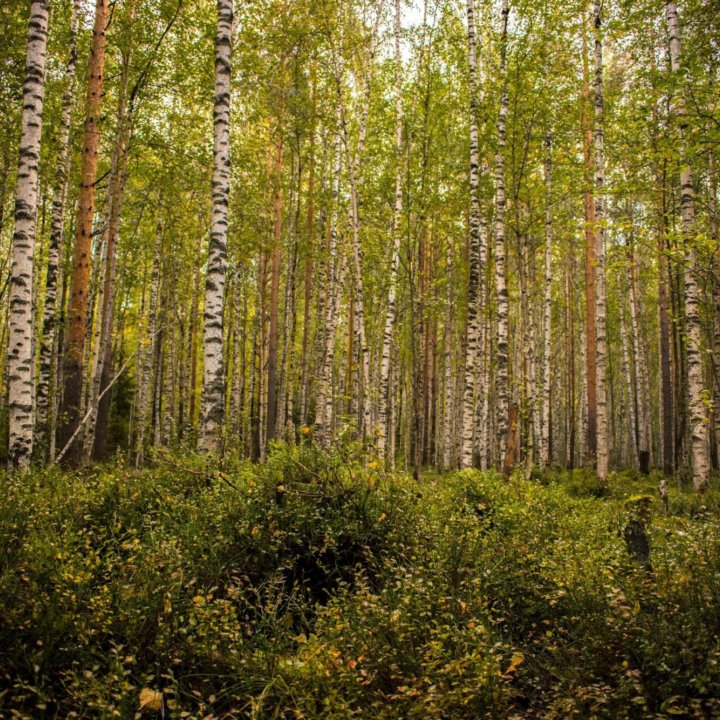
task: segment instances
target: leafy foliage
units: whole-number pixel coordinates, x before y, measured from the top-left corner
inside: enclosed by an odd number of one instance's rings
[[[413,481],[405,475],[385,473],[351,447],[324,452],[309,442],[293,447],[276,446],[264,466],[239,465],[223,474],[188,456],[179,465],[133,474],[121,466],[69,476],[52,471],[5,479],[6,497],[0,517],[0,603],[1,676],[0,713],[15,717],[129,717],[164,713],[166,717],[345,718],[710,717],[719,712],[720,536],[713,491],[690,511],[685,496],[672,489],[668,517],[655,505],[649,528],[653,571],[635,564],[621,532],[628,520],[627,497],[643,491],[644,479],[613,475],[608,498],[577,491],[577,481],[557,473],[547,484],[471,471]]]

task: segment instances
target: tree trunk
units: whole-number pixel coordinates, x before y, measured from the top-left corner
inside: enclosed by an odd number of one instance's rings
[[[684,275],[688,403],[690,426],[693,487],[697,494],[707,490],[709,474],[709,459],[707,429],[707,414],[704,401],[705,390],[704,386],[697,275],[697,254],[695,240],[695,212],[693,180],[685,144],[684,98],[680,97],[677,115],[680,119],[681,139],[679,144],[682,231],[685,259]],[[671,71],[676,75],[681,72],[681,52],[680,31],[676,3],[669,0],[665,5],[669,34],[670,58]]]
[[[638,466],[637,439],[637,432],[636,434],[637,422],[636,414],[637,396],[636,385],[633,384],[633,380],[628,349],[627,334],[624,311],[621,307],[620,312],[620,335],[622,351],[622,367],[626,390],[625,394],[626,398],[626,415],[625,419],[630,430],[630,437],[628,457],[623,459],[629,466],[634,468]]]
[[[640,305],[637,274],[638,274],[636,250],[634,244],[630,251],[630,305],[633,355],[636,377],[635,394],[635,404],[637,412],[637,444],[639,467],[643,474],[648,474],[650,469],[650,435],[651,431],[650,410],[648,406],[650,399],[650,391],[646,350],[641,336]]]
[[[35,443],[41,457],[53,461],[49,456],[50,434],[55,432],[57,403],[54,396],[56,391],[55,383],[57,359],[57,332],[60,309],[58,305],[58,290],[62,275],[59,270],[63,255],[63,244],[65,213],[71,161],[70,146],[70,133],[75,92],[75,81],[77,58],[77,36],[79,20],[80,0],[73,0],[71,7],[70,42],[68,58],[65,71],[65,89],[63,94],[60,127],[58,138],[59,151],[57,159],[55,185],[52,204],[50,237],[48,250],[38,382],[36,396],[36,426]]]
[[[214,155],[212,205],[208,266],[205,289],[203,348],[204,361],[201,406],[201,426],[198,445],[201,452],[218,453],[221,448],[221,435],[225,412],[225,385],[223,347],[224,292],[227,258],[228,207],[230,170],[230,103],[231,81],[231,40],[233,16],[233,0],[217,0],[218,17],[215,50],[214,141]]]
[[[595,49],[595,129],[594,133],[595,169],[595,198],[596,258],[595,275],[596,297],[596,351],[597,434],[597,473],[601,482],[606,484],[608,471],[608,410],[606,380],[607,346],[606,339],[605,245],[605,230],[604,121],[603,72],[601,25],[601,0],[594,1]]]
[[[22,130],[19,147],[19,157],[15,201],[15,224],[12,245],[12,263],[10,273],[8,354],[7,359],[9,423],[8,450],[8,465],[10,469],[28,467],[32,456],[33,438],[34,373],[33,338],[34,316],[32,303],[38,184],[44,95],[47,31],[49,8],[48,0],[32,0],[30,11],[22,111]]]
[[[470,81],[470,169],[469,173],[470,195],[470,227],[467,337],[465,361],[465,379],[463,399],[461,468],[470,468],[474,465],[476,445],[475,439],[476,417],[479,395],[476,385],[478,379],[480,356],[483,347],[482,334],[482,308],[484,267],[485,239],[480,210],[479,191],[480,170],[478,140],[478,97],[476,55],[476,33],[473,0],[467,1],[468,40],[469,49],[468,58]]]
[[[381,458],[385,458],[389,439],[389,433],[393,431],[389,424],[388,413],[391,370],[392,336],[395,323],[396,309],[397,279],[399,264],[399,256],[401,233],[401,222],[403,199],[403,189],[402,185],[403,165],[402,160],[403,124],[402,69],[402,61],[400,40],[401,26],[401,0],[395,0],[395,77],[396,111],[395,161],[396,165],[395,199],[392,230],[393,238],[387,306],[383,335],[379,388],[379,426],[378,451]]]
[[[145,431],[148,412],[149,389],[156,342],[156,323],[162,244],[162,224],[158,221],[157,225],[155,247],[152,270],[150,298],[145,337],[139,340],[146,346],[138,351],[137,371],[137,382],[138,388],[136,406],[136,435],[134,451],[136,468],[141,467],[144,457]]]
[[[111,396],[109,392],[103,396],[101,413],[97,399],[112,377],[112,329],[115,303],[117,254],[122,205],[126,176],[128,144],[130,133],[130,117],[126,112],[130,57],[128,52],[124,57],[117,117],[117,133],[112,161],[108,199],[109,208],[107,218],[102,301],[97,320],[100,329],[93,370],[90,381],[89,408],[91,412],[86,429],[86,435],[83,451],[87,460],[93,452],[95,459],[105,459],[108,415]],[[96,444],[96,429],[99,417],[99,430]]]
[[[501,85],[501,97],[498,121],[498,135],[495,176],[496,182],[495,199],[495,280],[497,299],[497,365],[496,388],[497,401],[496,406],[498,449],[498,456],[504,475],[508,475],[512,469],[507,463],[514,458],[514,453],[506,452],[507,448],[510,418],[509,413],[508,346],[508,294],[505,273],[505,164],[506,124],[508,109],[507,70],[507,32],[509,9],[508,0],[503,0],[502,9],[499,81]]]
[[[593,185],[593,134],[590,105],[589,65],[585,24],[583,18],[582,53],[583,81],[582,94],[582,112],[581,119],[583,140],[585,189],[584,194],[585,236],[585,285],[586,289],[585,324],[585,345],[586,359],[584,373],[586,389],[586,401],[583,408],[586,420],[586,431],[583,435],[587,448],[587,461],[595,466],[597,454],[597,403],[596,380],[597,376],[596,305],[596,286],[595,269],[597,262],[596,224]]]
[[[335,140],[333,185],[332,194],[332,211],[329,229],[329,261],[327,287],[327,301],[325,309],[325,341],[316,405],[315,423],[318,431],[318,438],[321,444],[328,445],[332,436],[334,416],[334,399],[332,382],[334,365],[336,332],[339,320],[340,303],[344,279],[345,267],[338,245],[338,226],[340,195],[341,155],[341,140],[339,132]]]
[[[82,405],[86,330],[88,314],[92,231],[95,211],[95,185],[100,134],[99,130],[105,59],[106,33],[109,9],[108,0],[96,0],[95,18],[89,63],[81,174],[71,280],[68,337],[64,363],[64,388],[60,434],[60,445],[65,446],[77,429]],[[76,439],[66,453],[66,463],[73,465],[80,461],[81,443]]]
[[[545,241],[544,270],[543,343],[543,364],[541,426],[540,455],[539,460],[541,468],[547,467],[550,461],[550,441],[551,435],[550,418],[551,396],[551,344],[552,292],[552,241],[553,237],[551,196],[552,190],[552,138],[548,133],[545,138],[545,148],[546,152],[545,161]]]
[[[277,137],[272,171],[273,193],[273,243],[271,259],[271,268],[267,373],[267,414],[266,443],[276,438],[278,406],[277,400],[278,368],[278,340],[279,336],[278,321],[280,280],[282,233],[283,198],[282,189],[282,169],[284,149],[282,124],[283,112],[281,99],[277,128]]]

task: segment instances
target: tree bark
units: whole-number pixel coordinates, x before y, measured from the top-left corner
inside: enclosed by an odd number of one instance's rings
[[[104,74],[106,36],[109,8],[108,0],[96,0],[95,18],[89,63],[81,173],[71,280],[68,336],[64,364],[64,388],[60,434],[60,445],[65,446],[71,437],[75,439],[66,454],[66,462],[75,466],[80,460],[81,445],[75,432],[79,422],[83,398],[85,345],[89,298],[92,228],[95,210],[95,189],[100,130],[100,113]]]
[[[402,181],[403,169],[402,159],[403,127],[402,64],[400,39],[401,29],[401,0],[395,0],[395,77],[396,111],[395,161],[396,165],[395,196],[392,231],[393,238],[388,295],[383,336],[379,385],[379,425],[378,452],[381,458],[385,458],[388,450],[389,433],[393,432],[388,420],[388,408],[390,400],[392,337],[395,323],[396,309],[397,282],[401,233],[401,223],[403,199],[403,185]]]
[[[706,392],[704,387],[697,275],[697,253],[695,241],[695,199],[691,168],[687,156],[685,132],[687,123],[684,117],[684,99],[682,95],[678,100],[677,112],[680,122],[681,138],[679,146],[682,234],[685,263],[684,273],[687,373],[688,404],[691,440],[691,455],[693,486],[696,493],[704,492],[708,488],[709,474],[709,459],[707,429],[707,414],[704,398]],[[681,48],[680,31],[676,3],[669,0],[665,6],[669,37],[671,71],[677,75],[681,70]]]
[[[469,174],[470,196],[470,219],[468,302],[467,337],[465,360],[465,379],[463,399],[461,467],[470,468],[474,465],[476,446],[475,432],[479,390],[476,386],[478,380],[480,356],[483,347],[482,334],[482,308],[484,267],[485,239],[480,210],[479,191],[480,168],[478,134],[478,95],[476,57],[476,33],[473,0],[467,0],[469,86],[470,92],[470,167]]]
[[[547,467],[550,461],[550,444],[551,434],[550,419],[551,397],[551,363],[552,277],[552,242],[553,238],[551,197],[552,191],[552,139],[550,134],[546,134],[545,141],[545,243],[544,266],[544,296],[543,319],[543,363],[540,455],[539,460],[541,468]]]
[[[282,168],[284,151],[283,132],[283,115],[282,100],[280,100],[280,107],[278,115],[276,146],[272,170],[273,196],[273,244],[271,258],[271,268],[267,373],[267,414],[266,443],[276,438],[278,383],[278,340],[279,336],[278,321],[281,259],[283,202],[282,183]]]
[[[36,396],[36,422],[35,445],[44,459],[54,460],[49,455],[50,435],[55,433],[57,414],[56,388],[55,384],[58,348],[57,332],[60,309],[58,305],[58,291],[62,276],[60,265],[62,261],[65,213],[71,161],[70,144],[70,133],[75,92],[75,80],[77,60],[77,37],[79,20],[80,0],[73,0],[71,7],[70,40],[69,51],[65,72],[65,89],[63,94],[60,127],[58,138],[59,151],[57,159],[55,185],[52,204],[50,236],[48,251],[38,380]]]
[[[506,124],[508,109],[507,70],[507,31],[509,11],[508,0],[503,0],[502,8],[499,80],[501,87],[501,97],[498,121],[498,136],[495,175],[496,184],[495,193],[495,282],[497,298],[497,369],[496,382],[497,392],[496,411],[497,421],[498,455],[504,475],[508,476],[512,468],[508,463],[514,460],[514,453],[507,453],[509,425],[508,334],[508,294],[505,273],[505,210],[506,206],[505,185],[505,164]]]
[[[230,104],[231,82],[231,40],[233,16],[233,0],[217,0],[218,19],[215,48],[214,152],[212,203],[212,219],[210,231],[209,254],[205,290],[203,348],[204,361],[201,406],[201,427],[198,445],[201,452],[218,453],[221,449],[221,436],[225,413],[225,385],[223,345],[224,292],[227,260],[228,207],[230,171]]]
[[[595,196],[596,261],[595,272],[596,300],[596,343],[597,443],[597,474],[602,483],[607,483],[609,449],[608,444],[608,410],[606,380],[607,348],[606,337],[605,247],[605,216],[604,133],[603,60],[602,52],[601,19],[601,0],[594,1],[595,51],[595,128],[594,132]]]
[[[26,469],[32,457],[34,408],[33,308],[32,304],[34,256],[36,240],[36,221],[38,194],[38,181],[44,100],[47,33],[49,6],[48,0],[33,0],[30,6],[30,13],[23,94],[22,121],[16,189],[10,279],[7,362],[9,423],[8,432],[8,465],[10,469]]]

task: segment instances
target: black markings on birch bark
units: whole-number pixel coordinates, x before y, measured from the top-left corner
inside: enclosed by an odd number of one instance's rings
[[[708,426],[703,371],[697,273],[697,254],[695,238],[695,193],[690,166],[685,145],[684,97],[682,90],[676,102],[675,113],[680,121],[681,137],[679,150],[680,158],[680,192],[683,250],[685,254],[685,262],[683,279],[685,294],[685,341],[687,364],[686,375],[691,444],[691,458],[693,485],[696,492],[701,493],[708,487],[709,469]],[[670,59],[671,71],[676,75],[682,70],[680,30],[676,2],[666,2],[665,12],[669,35]]]
[[[217,0],[218,19],[215,48],[215,90],[213,114],[214,120],[214,159],[212,189],[212,217],[210,231],[208,264],[205,288],[203,351],[204,360],[201,405],[201,423],[198,446],[201,451],[215,453],[221,451],[221,440],[225,411],[225,382],[223,348],[224,291],[226,275],[229,189],[230,171],[230,106],[231,84],[231,42],[233,15],[233,0]]]
[[[8,307],[8,340],[7,371],[9,420],[8,435],[8,465],[10,469],[27,469],[32,456],[34,423],[34,403],[33,306],[33,272],[36,237],[36,222],[38,195],[38,180],[45,86],[45,72],[49,0],[33,0],[30,5],[30,12],[23,93],[22,123],[15,197],[14,226]]]

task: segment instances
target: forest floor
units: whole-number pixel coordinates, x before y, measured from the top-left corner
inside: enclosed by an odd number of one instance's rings
[[[657,477],[615,472],[605,492],[589,471],[543,473],[528,481],[472,471],[423,477],[418,483],[403,473],[386,473],[350,446],[325,453],[308,444],[293,448],[277,447],[263,465],[238,464],[219,473],[194,456],[157,461],[155,468],[137,473],[120,464],[71,474],[53,470],[2,479],[5,489],[0,521],[0,718],[449,718],[720,718],[720,494],[717,481],[702,499],[671,485],[667,514],[657,500]]]

